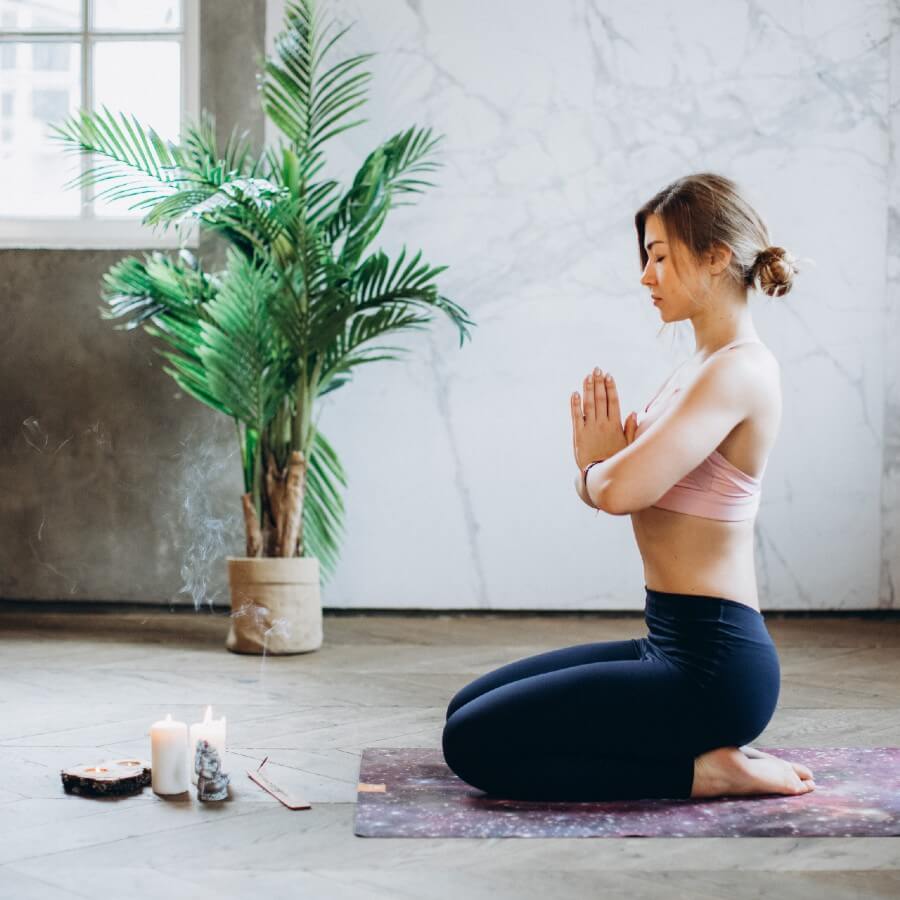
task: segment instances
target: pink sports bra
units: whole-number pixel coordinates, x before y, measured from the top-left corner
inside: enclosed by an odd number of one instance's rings
[[[763,471],[758,478],[752,477],[735,466],[715,449],[708,457],[665,493],[653,506],[659,508],[725,521],[737,521],[755,517],[759,505],[762,480],[768,461],[764,464]],[[653,421],[657,418],[663,407],[659,407],[654,415],[646,415],[650,408],[655,403],[671,380],[672,376],[645,408],[644,413],[637,426],[636,437]],[[734,340],[709,356],[744,343],[761,343],[755,339]],[[682,389],[675,387],[669,398]]]

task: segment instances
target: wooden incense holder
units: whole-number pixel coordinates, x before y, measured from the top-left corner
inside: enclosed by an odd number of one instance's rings
[[[151,783],[151,768],[148,762],[137,759],[124,759],[122,760],[109,760],[91,765],[80,765],[61,770],[61,778],[65,792],[91,796],[122,795],[140,792],[144,786]]]
[[[275,784],[264,775],[260,771],[268,759],[268,755],[256,770],[247,770],[248,777],[290,809],[310,809],[311,805],[303,799],[289,794]]]

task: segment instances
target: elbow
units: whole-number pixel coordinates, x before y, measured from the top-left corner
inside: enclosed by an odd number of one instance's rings
[[[604,487],[599,496],[594,499],[600,509],[608,514],[616,516],[628,515],[633,511],[630,505],[626,502],[626,498],[622,497],[620,492],[615,492],[612,488],[611,482]]]
[[[616,481],[610,477],[608,472],[601,474],[606,466],[602,465],[591,470],[582,498],[594,508],[611,515],[626,515],[632,511],[630,505],[624,504],[621,490],[615,490]],[[581,486],[579,485],[579,491],[581,494]]]

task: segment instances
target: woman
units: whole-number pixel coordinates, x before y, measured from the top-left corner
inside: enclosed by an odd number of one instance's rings
[[[578,644],[512,662],[467,684],[449,703],[442,746],[448,766],[464,781],[491,794],[512,799],[585,801],[638,798],[678,798],[757,794],[803,794],[815,788],[811,770],[745,746],[765,729],[775,710],[780,688],[780,664],[758,604],[753,555],[754,524],[764,469],[782,417],[779,363],[756,335],[746,296],[750,286],[776,298],[788,292],[797,269],[788,251],[770,245],[767,228],[730,179],[704,172],[677,180],[648,201],[635,215],[644,284],[665,322],[689,320],[694,330],[696,354],[674,372],[638,418],[633,412],[622,426],[616,379],[597,368],[584,379],[584,397],[571,395],[577,492],[586,504],[613,515],[629,514],[644,566],[646,638]]]

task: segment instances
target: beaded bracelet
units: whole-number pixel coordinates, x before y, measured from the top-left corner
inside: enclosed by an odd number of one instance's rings
[[[599,459],[601,460],[596,460],[588,464],[583,470],[583,485],[585,494],[589,497],[587,486],[587,476],[589,471],[591,467],[597,464],[601,463],[605,461],[605,459]]]

